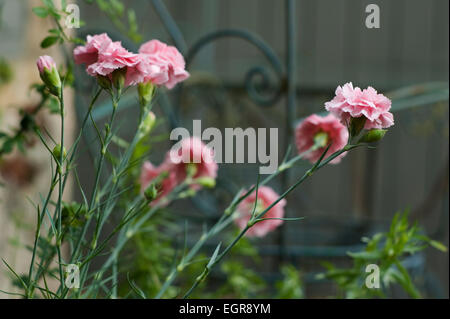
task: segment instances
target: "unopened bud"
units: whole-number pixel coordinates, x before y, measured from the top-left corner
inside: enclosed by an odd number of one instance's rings
[[[41,78],[50,92],[56,96],[59,96],[61,91],[61,80],[55,63],[52,57],[47,55],[43,56],[40,56],[37,61],[37,65]]]
[[[61,154],[63,157],[63,160],[67,155],[66,150],[63,146],[62,150],[62,154],[61,153],[61,145],[59,144],[57,144],[54,148],[52,152],[55,158],[59,160],[61,158]]]
[[[152,201],[157,197],[158,193],[157,189],[154,183],[152,183],[145,189],[144,194],[145,198],[149,201]]]
[[[386,133],[387,131],[388,130],[380,129],[372,129],[363,135],[358,142],[359,143],[371,143],[376,142],[382,139]]]
[[[214,188],[216,184],[216,182],[214,178],[208,177],[202,177],[195,179],[195,183],[202,186],[206,188]]]
[[[196,190],[192,188],[190,188],[182,192],[180,192],[178,196],[180,199],[192,197],[196,195]]]

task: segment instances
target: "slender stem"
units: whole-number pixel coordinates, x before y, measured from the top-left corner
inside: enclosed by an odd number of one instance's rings
[[[57,168],[59,176],[59,191],[57,205],[56,209],[57,213],[57,227],[56,244],[58,259],[58,266],[60,278],[60,285],[63,286],[64,284],[64,279],[62,265],[61,245],[62,239],[62,211],[63,189],[63,182],[64,152],[64,116],[65,114],[63,92],[62,88],[59,95],[60,108],[61,128],[60,151],[59,158],[57,164]]]
[[[38,221],[33,248],[31,261],[30,264],[28,276],[29,283],[28,284],[30,285],[33,272],[34,264],[38,242],[40,236],[40,232],[43,220],[45,216],[45,212],[51,196],[56,186],[57,176],[57,174],[54,174],[48,194],[43,206],[41,214],[38,217]],[[29,291],[27,293],[27,298],[31,298],[34,290],[34,284]]]

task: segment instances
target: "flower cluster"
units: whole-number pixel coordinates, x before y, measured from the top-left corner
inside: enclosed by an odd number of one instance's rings
[[[151,83],[155,85],[163,85],[170,89],[174,87],[177,83],[188,78],[189,74],[185,69],[185,62],[183,57],[175,47],[167,45],[157,40],[152,40],[145,43],[140,47],[138,54],[132,53],[122,47],[121,42],[111,40],[106,33],[92,36],[87,36],[87,43],[83,46],[79,46],[74,49],[74,59],[77,64],[85,64],[87,73],[92,76],[97,77],[107,77],[112,81],[112,73],[117,70],[125,71],[125,86],[136,85],[142,83]]]

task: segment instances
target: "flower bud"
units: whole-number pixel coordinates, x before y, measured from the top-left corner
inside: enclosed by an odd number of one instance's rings
[[[59,160],[61,157],[61,145],[59,144],[57,144],[54,148],[52,152],[55,158]],[[63,160],[67,155],[67,153],[65,148],[63,146],[62,151]]]
[[[196,190],[192,188],[190,188],[184,191],[179,193],[178,198],[182,199],[185,198],[194,197],[196,194]]]
[[[155,86],[150,82],[146,82],[148,83],[139,83],[138,86],[138,91],[140,104],[141,106],[145,106],[149,104],[151,102],[153,95],[155,91]]]
[[[61,81],[60,76],[57,70],[56,64],[51,56],[46,55],[44,56],[40,56],[37,61],[37,65],[41,78],[51,93],[59,97],[61,90]]]
[[[149,202],[154,200],[157,197],[158,193],[157,189],[155,185],[155,183],[152,183],[145,189],[144,194],[145,197]]]
[[[380,129],[372,129],[363,135],[358,142],[359,143],[371,143],[376,142],[382,139],[386,133],[387,131],[388,130]]]
[[[216,182],[214,178],[208,177],[202,177],[195,179],[195,183],[202,186],[206,188],[214,188],[216,184]]]

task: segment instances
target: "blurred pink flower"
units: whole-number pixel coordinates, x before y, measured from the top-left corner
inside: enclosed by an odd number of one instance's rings
[[[238,217],[235,220],[236,225],[241,229],[245,228],[250,218],[255,205],[255,201],[257,199],[256,214],[260,213],[278,199],[279,195],[271,188],[267,186],[262,186],[258,188],[258,196],[256,196],[256,192],[253,192],[240,203],[237,208]],[[277,219],[272,219],[256,223],[246,232],[246,236],[251,237],[262,237],[272,231],[283,223],[283,220]],[[265,214],[262,218],[284,218],[284,207],[286,204],[286,200],[282,199]]]
[[[79,46],[74,49],[74,58],[76,63],[79,64],[84,63],[87,67],[87,73],[92,76],[98,76],[96,75],[106,76],[110,75],[113,71],[127,67],[133,67],[139,62],[138,55],[130,52],[123,48],[120,42],[114,42],[104,33],[99,35],[89,36],[87,38],[87,42],[85,46]]]
[[[167,153],[165,159],[161,165],[156,167],[149,162],[144,162],[141,172],[140,181],[142,193],[148,187],[153,180],[165,172],[166,175],[159,184],[157,199],[151,202],[154,204],[171,192],[175,187],[183,182],[186,178],[189,165],[193,165],[194,171],[193,179],[204,177],[215,179],[217,175],[218,166],[214,159],[213,151],[208,147],[197,137],[191,137],[181,141],[181,147],[176,150],[172,150]],[[190,187],[196,191],[202,187],[197,184],[194,184]]]
[[[44,71],[44,69],[47,69],[49,71],[50,71],[54,68],[56,68],[56,64],[52,57],[47,55],[45,55],[39,57],[36,62],[39,72],[41,75]]]
[[[330,112],[340,119],[343,124],[348,125],[350,118],[363,116],[367,118],[364,128],[368,130],[371,129],[378,129],[390,127],[394,124],[393,114],[389,112],[391,105],[391,100],[379,93],[372,87],[362,90],[358,87],[353,88],[352,83],[347,83],[342,86],[338,86],[335,93],[337,95],[330,101],[325,103],[325,108]]]
[[[166,163],[162,163],[160,166],[156,167],[147,160],[143,165],[141,171],[140,180],[141,190],[143,193],[150,184],[153,181],[162,174],[168,174],[159,184],[157,188],[158,193],[156,198],[151,203],[152,205],[158,203],[159,200],[163,198],[171,192],[177,185],[175,173],[171,172],[171,168]]]
[[[301,122],[297,127],[295,131],[295,136],[296,144],[299,154],[308,151],[315,143],[315,138],[318,133],[326,133],[326,145],[310,152],[306,153],[303,157],[314,163],[317,161],[330,143],[332,144],[325,155],[324,159],[341,149],[347,144],[348,136],[348,130],[336,117],[331,114],[323,117],[313,114]],[[340,162],[342,157],[343,157],[347,154],[345,152],[329,162],[332,164],[336,164]]]
[[[189,77],[189,73],[185,69],[185,60],[179,51],[174,47],[161,42],[158,40],[152,40],[141,45],[139,52],[141,55],[141,60],[138,67],[139,71],[144,75],[143,81],[148,82],[149,81],[156,85],[165,85],[168,89],[172,89],[177,83],[183,81]]]
[[[191,177],[194,179],[202,177],[208,177],[214,179],[217,177],[218,166],[214,158],[214,153],[212,149],[207,146],[197,137],[194,136],[189,138],[183,139],[180,143],[180,147],[176,149],[172,149],[167,155],[165,161],[167,165],[171,165],[171,170],[175,173],[178,183],[184,181],[187,176],[187,172],[189,165],[194,165],[195,169],[195,174]],[[198,185],[193,185],[194,190],[201,187]]]

